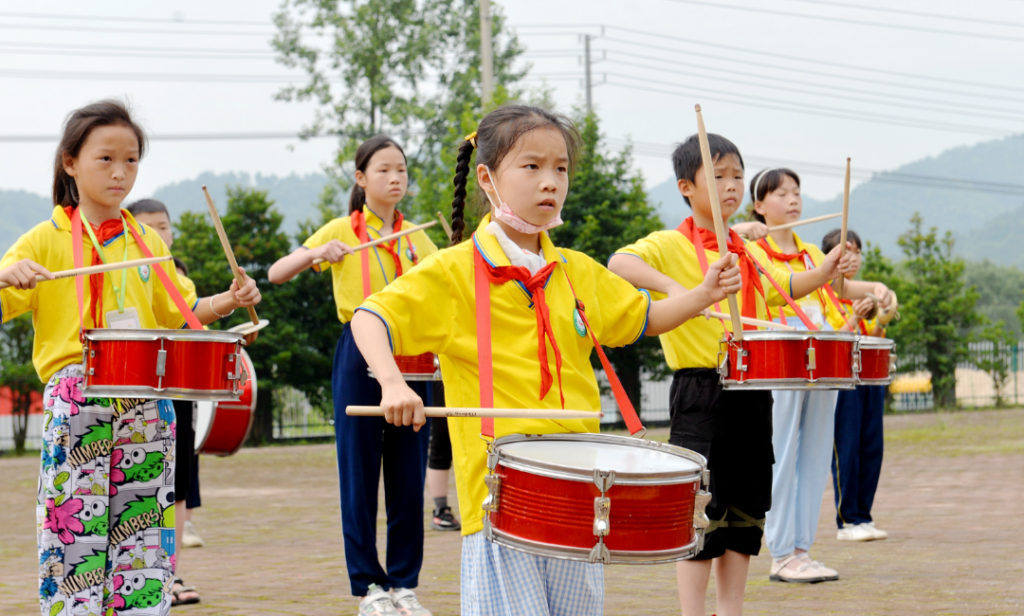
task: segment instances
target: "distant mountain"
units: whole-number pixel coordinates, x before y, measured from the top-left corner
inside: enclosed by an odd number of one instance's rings
[[[217,174],[206,172],[193,179],[162,186],[155,191],[152,197],[165,203],[175,220],[183,211],[205,212],[207,208],[201,190],[202,184],[207,186],[215,202],[222,210],[226,204],[228,187],[240,186],[268,191],[268,197],[275,202],[277,208],[285,217],[284,228],[290,235],[297,230],[299,222],[319,216],[315,206],[328,179],[322,172],[303,175],[292,174],[284,177],[236,172]]]
[[[988,260],[1003,265],[1012,265],[1024,270],[1024,204],[1015,209],[998,215],[984,223],[981,227],[965,233],[956,233],[955,251],[966,259],[974,261]]]
[[[19,190],[13,191],[0,189],[0,251],[5,252],[23,233],[39,223],[48,219],[52,209],[51,199],[37,194]]]

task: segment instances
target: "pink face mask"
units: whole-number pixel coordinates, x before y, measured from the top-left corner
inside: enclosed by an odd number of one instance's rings
[[[495,204],[489,193],[485,193],[494,210],[494,218],[504,223],[513,229],[519,232],[529,234],[536,234],[561,225],[563,221],[560,216],[560,212],[554,219],[543,225],[535,225],[523,219],[512,210],[501,198],[495,185],[494,189],[499,201],[501,201],[500,205]],[[493,174],[488,167],[485,167],[493,182]]]

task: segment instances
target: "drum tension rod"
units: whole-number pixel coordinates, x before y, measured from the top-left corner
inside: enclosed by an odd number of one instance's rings
[[[593,526],[593,531],[598,541],[589,554],[589,563],[611,564],[610,552],[604,542],[604,537],[610,534],[610,516],[611,500],[606,495],[615,482],[615,472],[594,469],[594,482],[600,493],[600,497],[595,497],[594,502],[595,516]]]

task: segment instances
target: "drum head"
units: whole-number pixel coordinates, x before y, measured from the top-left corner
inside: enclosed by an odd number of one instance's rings
[[[201,453],[206,441],[213,422],[215,402],[207,401],[198,401],[195,405],[195,453]]]

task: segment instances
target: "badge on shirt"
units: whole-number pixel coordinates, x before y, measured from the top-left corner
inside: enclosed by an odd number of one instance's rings
[[[406,249],[406,256],[409,261],[415,261],[415,254],[411,246],[410,247]]]
[[[138,268],[138,270],[140,277],[143,282],[148,282],[150,278],[151,274],[151,269],[149,265],[143,265]]]
[[[825,322],[823,313],[820,304],[816,302],[809,302],[801,304],[801,308],[807,316],[819,329],[824,328]]]
[[[123,313],[115,310],[106,313],[106,321],[108,329],[141,329],[141,325],[135,307],[126,307]]]
[[[573,320],[574,326],[578,334],[582,337],[586,336],[587,332],[586,326],[579,312],[578,308],[574,308],[573,313]]]

